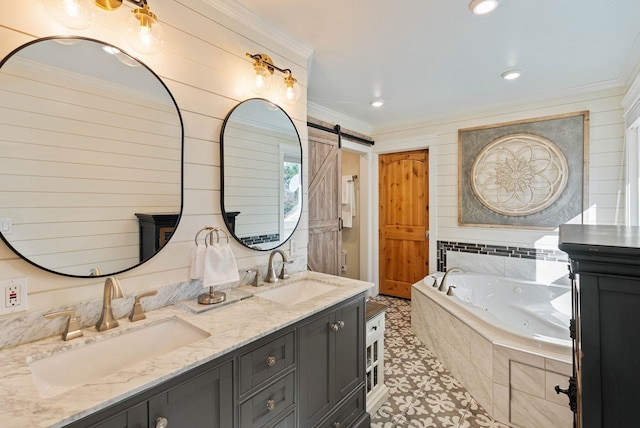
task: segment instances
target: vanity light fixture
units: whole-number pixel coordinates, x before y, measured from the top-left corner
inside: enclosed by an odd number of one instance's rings
[[[150,9],[147,0],[125,0],[134,5],[127,23],[126,34],[126,40],[135,51],[144,54],[154,54],[160,51],[164,44],[164,31],[156,16]],[[54,19],[69,28],[76,29],[86,29],[92,24],[95,18],[95,9],[88,4],[90,0],[41,0]],[[124,0],[91,0],[95,5],[104,10],[110,11],[118,9],[123,4]]]
[[[252,85],[255,92],[262,93],[270,88],[273,74],[276,70],[285,75],[284,80],[284,89],[283,94],[285,102],[292,104],[298,101],[300,97],[300,88],[290,69],[285,69],[275,66],[269,55],[260,53],[256,54],[246,53],[246,56],[253,59],[253,68],[255,72]]]
[[[522,70],[518,69],[511,69],[501,73],[501,77],[506,80],[514,80],[520,77],[522,73]]]
[[[92,25],[95,19],[95,10],[89,6],[88,0],[42,0],[43,5],[52,18],[61,24],[68,28],[79,30],[88,28]]]
[[[493,11],[498,5],[498,0],[472,0],[469,5],[469,9],[476,15],[484,15],[489,13]]]

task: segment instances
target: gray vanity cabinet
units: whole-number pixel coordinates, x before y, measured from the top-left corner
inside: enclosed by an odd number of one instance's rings
[[[156,428],[158,418],[166,418],[169,427],[192,428],[330,428],[364,428],[370,426],[370,418],[365,409],[365,301],[363,293],[262,338],[218,359],[202,365],[139,394],[69,425],[73,428]]]
[[[231,361],[223,365],[210,370],[190,380],[159,394],[149,400],[149,427],[156,427],[156,421],[160,418],[166,418],[170,426],[177,427],[205,427],[212,428],[216,427],[227,428],[233,425],[233,366]]]
[[[299,357],[298,370],[300,389],[300,401],[299,406],[301,427],[318,427],[322,426],[335,427],[365,426],[363,421],[369,417],[365,412],[364,367],[365,332],[364,323],[364,298],[356,298],[342,304],[309,320],[298,327],[299,347]]]
[[[109,408],[67,426],[74,428],[156,428],[158,418],[166,418],[170,427],[186,427],[228,428],[233,426],[233,361],[228,362],[212,367],[208,365],[202,370],[197,369],[132,398],[119,403]]]

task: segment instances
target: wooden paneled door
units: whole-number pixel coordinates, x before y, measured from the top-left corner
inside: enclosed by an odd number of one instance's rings
[[[336,275],[340,275],[341,266],[340,261],[341,239],[340,226],[341,204],[341,158],[338,135],[309,127],[309,199],[309,234],[308,263],[310,268],[314,271]]]
[[[428,191],[428,150],[420,150],[408,152],[380,155],[379,160],[379,274],[380,294],[406,298],[411,298],[411,285],[425,277],[428,273],[429,250],[428,239],[429,198]]]

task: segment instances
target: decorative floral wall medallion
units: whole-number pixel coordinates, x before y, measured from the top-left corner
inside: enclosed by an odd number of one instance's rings
[[[554,228],[563,223],[573,221],[580,222],[587,203],[583,176],[587,164],[588,142],[588,111],[569,114],[459,130],[459,225],[527,227],[534,228]]]
[[[535,213],[549,206],[558,199],[566,187],[568,174],[568,165],[564,154],[548,139],[531,134],[516,134],[497,139],[482,149],[473,163],[471,173],[471,186],[475,195],[484,206],[498,213],[511,216],[521,216]]]

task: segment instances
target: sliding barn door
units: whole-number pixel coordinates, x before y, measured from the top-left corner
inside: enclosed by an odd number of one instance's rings
[[[340,256],[341,242],[340,224],[341,206],[341,173],[340,168],[341,162],[338,135],[333,134],[310,127],[309,132],[309,235],[308,261],[309,267],[314,271],[322,272],[335,275],[340,275]]]
[[[428,263],[429,258],[428,247],[428,220],[429,216],[428,201],[428,150],[421,150],[392,154],[380,155],[379,162],[379,282],[381,294],[407,298],[411,298],[411,285],[425,277],[429,272]]]

